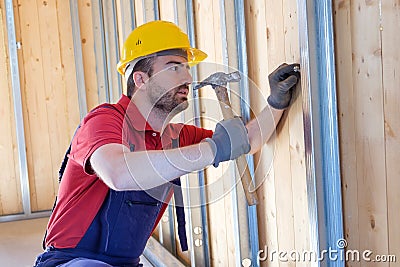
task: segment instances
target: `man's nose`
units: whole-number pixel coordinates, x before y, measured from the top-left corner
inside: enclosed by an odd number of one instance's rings
[[[187,84],[191,84],[193,82],[193,78],[191,74],[190,69],[185,69],[184,74],[182,78],[183,79],[183,83]]]

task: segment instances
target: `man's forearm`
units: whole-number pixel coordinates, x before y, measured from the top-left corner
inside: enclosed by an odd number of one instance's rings
[[[260,150],[266,141],[268,141],[271,136],[274,132],[277,125],[284,111],[284,110],[275,109],[267,105],[259,114],[246,125],[248,132],[251,149],[250,154],[253,154]]]
[[[127,190],[144,190],[158,186],[190,172],[200,170],[213,163],[214,155],[211,146],[207,141],[202,143],[177,149],[128,152],[130,151],[122,145],[118,144],[108,144],[101,147],[94,152],[91,158],[91,163],[92,167],[98,176],[111,188],[118,191]]]

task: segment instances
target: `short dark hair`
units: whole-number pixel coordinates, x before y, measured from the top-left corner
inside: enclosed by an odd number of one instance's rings
[[[135,83],[133,79],[133,73],[137,71],[140,71],[145,73],[150,77],[152,76],[153,72],[153,65],[156,57],[154,56],[150,56],[152,57],[145,58],[138,61],[135,65],[132,72],[129,77],[127,81],[127,95],[130,99],[131,98],[134,92],[136,87]]]

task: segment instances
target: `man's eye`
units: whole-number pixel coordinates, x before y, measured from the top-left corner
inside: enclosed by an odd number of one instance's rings
[[[173,65],[175,66],[171,66],[170,69],[173,71],[177,71],[178,69],[178,65]]]

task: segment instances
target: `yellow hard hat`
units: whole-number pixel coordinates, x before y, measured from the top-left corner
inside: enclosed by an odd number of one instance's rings
[[[188,37],[178,26],[170,22],[157,20],[142,25],[133,30],[127,38],[123,46],[122,53],[119,63],[117,65],[118,72],[122,75],[124,75],[126,66],[130,61],[156,53],[161,51],[175,49],[181,49],[187,52],[187,59],[190,66],[197,64],[206,58],[207,54],[200,50],[191,47]]]

